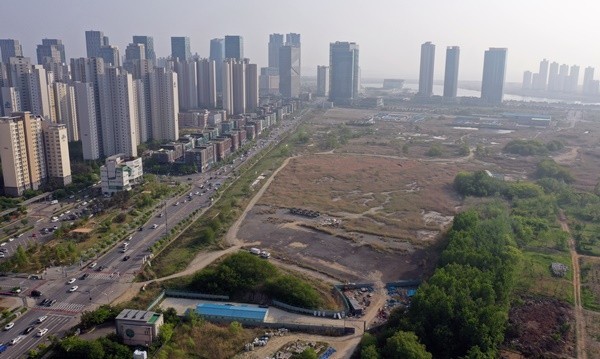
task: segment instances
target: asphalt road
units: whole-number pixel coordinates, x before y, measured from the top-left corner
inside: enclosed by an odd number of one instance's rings
[[[150,253],[148,248],[166,234],[168,230],[187,217],[197,208],[206,209],[212,204],[210,198],[214,193],[215,189],[231,176],[233,171],[246,160],[260,153],[262,149],[279,140],[310,110],[306,108],[292,120],[286,120],[271,132],[267,138],[259,139],[256,144],[243,159],[236,159],[233,164],[214,169],[205,173],[179,177],[179,181],[192,183],[192,197],[187,193],[170,199],[157,207],[152,217],[143,225],[142,230],[131,233],[132,237],[125,253],[121,252],[122,242],[96,260],[69,268],[59,267],[47,269],[41,280],[29,279],[25,276],[21,277],[0,277],[0,292],[10,291],[10,288],[21,287],[22,291],[19,296],[30,309],[15,321],[15,325],[12,329],[0,332],[0,343],[6,343],[20,335],[26,335],[20,342],[9,347],[7,351],[0,356],[15,358],[20,357],[45,340],[50,334],[60,336],[64,331],[78,323],[80,314],[85,310],[92,310],[103,304],[107,304],[129,289]],[[32,231],[5,245],[12,253],[18,244],[31,244],[32,240],[43,241],[49,236],[39,236],[40,229],[56,224],[49,221],[50,216],[40,216]],[[53,213],[57,205],[40,205],[36,213]],[[28,296],[34,288],[43,293],[40,298],[34,299]],[[50,329],[42,338],[35,336],[39,328]],[[57,301],[50,307],[39,305],[45,299]],[[42,324],[36,324],[36,319],[44,315],[49,317]],[[36,328],[27,335],[21,333],[32,324]],[[66,283],[70,278],[77,278],[73,284]],[[79,286],[73,293],[68,290],[74,286]],[[124,256],[131,256],[128,260],[124,261]],[[71,206],[76,207],[77,203],[71,202]],[[89,275],[85,279],[81,278],[85,274]],[[96,267],[90,267],[96,261]],[[36,237],[31,236],[36,231]],[[157,228],[152,228],[155,223]]]

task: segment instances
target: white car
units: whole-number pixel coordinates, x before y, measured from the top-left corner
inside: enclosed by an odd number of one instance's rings
[[[6,244],[8,243],[4,242],[0,244],[0,246],[6,246]]]
[[[67,283],[70,284],[74,283],[76,280],[76,278],[72,278],[70,279],[69,279]]]
[[[15,324],[14,322],[9,322],[11,323],[6,324],[4,328],[5,331],[9,330],[13,328]]]
[[[152,227],[152,229],[155,229],[159,226],[157,224],[153,224]]]
[[[11,242],[15,240],[15,239],[16,238],[12,237],[8,239],[10,243]]]
[[[44,329],[39,329],[39,330],[36,335],[39,337],[41,337],[48,332],[48,328],[42,328]]]
[[[37,319],[37,323],[41,323],[45,321],[48,318],[45,314],[44,316],[42,316]]]
[[[5,253],[4,252],[0,252],[0,258],[5,258]]]
[[[97,262],[93,262],[89,267],[89,268],[93,268],[97,266]]]
[[[71,293],[76,291],[78,288],[78,286],[74,286],[70,288],[69,291],[70,293],[71,291]]]
[[[18,343],[24,338],[26,337],[22,335],[20,335],[10,341],[9,343],[10,345],[14,345]]]

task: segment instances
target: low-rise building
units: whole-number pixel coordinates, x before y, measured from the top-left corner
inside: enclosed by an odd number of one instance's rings
[[[158,337],[160,328],[164,323],[163,315],[159,313],[149,311],[130,309],[123,309],[119,315],[115,318],[117,335],[121,337],[124,344],[134,346],[142,346],[147,347],[151,345],[154,340]]]
[[[118,154],[106,158],[105,165],[101,166],[100,170],[101,174],[102,193],[106,195],[111,195],[117,192],[131,190],[132,186],[141,182],[143,174],[142,158],[128,158],[123,154]]]

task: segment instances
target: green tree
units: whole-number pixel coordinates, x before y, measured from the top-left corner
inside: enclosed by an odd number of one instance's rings
[[[297,356],[298,359],[317,359],[318,357],[318,356],[314,349],[309,347]]]
[[[362,359],[379,359],[380,357],[378,352],[376,346],[372,344],[365,347],[362,347],[360,357]]]
[[[387,339],[384,350],[385,358],[394,359],[431,359],[432,356],[419,341],[416,335],[412,332],[398,331],[391,337]]]

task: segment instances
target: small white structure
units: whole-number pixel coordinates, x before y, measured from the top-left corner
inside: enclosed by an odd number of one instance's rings
[[[136,158],[126,158],[124,154],[119,154],[106,158],[105,165],[100,168],[101,172],[102,193],[106,195],[111,195],[117,192],[131,190],[132,185],[139,183],[142,179],[143,173],[142,159],[140,157]]]

